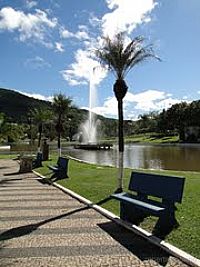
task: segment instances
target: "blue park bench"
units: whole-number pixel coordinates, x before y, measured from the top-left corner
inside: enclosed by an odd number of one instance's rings
[[[168,176],[155,174],[150,174],[139,172],[132,172],[129,184],[129,189],[132,193],[125,192],[113,194],[110,197],[120,201],[120,218],[124,220],[132,223],[138,225],[143,221],[145,217],[152,215],[153,216],[159,217],[154,229],[156,233],[158,232],[162,233],[171,231],[173,228],[178,226],[178,223],[175,217],[175,211],[176,209],[175,202],[182,203],[182,198],[185,178],[181,177]]]
[[[68,178],[68,173],[67,175],[68,169],[68,164],[69,160],[68,158],[60,157],[59,157],[56,165],[54,166],[49,165],[48,167],[52,172],[53,170],[53,176],[52,174],[51,179],[59,180],[60,179]]]
[[[43,157],[42,152],[38,152],[35,159],[33,159],[32,164],[32,168],[34,169],[35,168],[42,167],[42,161]]]

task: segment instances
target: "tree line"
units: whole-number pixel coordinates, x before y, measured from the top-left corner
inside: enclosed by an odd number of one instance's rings
[[[164,136],[179,134],[179,140],[182,141],[184,140],[185,129],[188,127],[200,127],[200,100],[196,100],[189,103],[187,102],[183,102],[172,105],[169,109],[163,109],[161,113],[156,112],[152,112],[145,114],[139,116],[139,120],[134,123],[133,127],[135,133],[139,133],[154,132],[158,133]]]
[[[58,141],[58,147],[60,147],[60,137],[72,139],[73,134],[76,132],[79,124],[82,119],[82,114],[77,113],[77,108],[73,104],[71,99],[62,94],[58,94],[54,96],[51,106],[40,106],[33,108],[32,106],[29,111],[24,115],[23,122],[15,121],[7,116],[3,113],[0,113],[0,140],[8,143],[15,142],[21,139],[30,139],[34,142],[37,138],[38,144],[37,143],[38,149],[41,147],[41,141],[42,137],[48,138],[50,140],[54,140],[56,137]]]
[[[26,123],[11,122],[3,113],[0,113],[0,141],[9,143],[18,141],[21,139],[30,139],[36,142],[39,149],[41,146],[41,139],[45,137],[52,141],[57,139],[58,147],[60,147],[60,139],[63,138],[69,141],[72,141],[75,135],[79,132],[79,128],[82,122],[86,120],[89,113],[85,110],[80,111],[73,103],[71,99],[62,94],[54,95],[54,100],[52,103],[51,108],[43,107],[38,107],[33,109],[27,114]],[[183,102],[172,105],[169,109],[164,109],[160,112],[151,112],[147,114],[143,114],[139,116],[137,121],[124,120],[124,133],[125,137],[136,134],[155,133],[161,136],[179,135],[180,140],[184,140],[185,127],[200,127],[200,100],[187,103],[189,102]],[[100,122],[98,133],[102,133],[98,136],[102,139],[116,138],[118,134],[118,129],[117,120],[106,118],[102,116],[97,116],[97,118]]]

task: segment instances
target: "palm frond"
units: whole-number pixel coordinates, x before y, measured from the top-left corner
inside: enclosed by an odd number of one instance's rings
[[[96,55],[100,62],[103,67],[106,67],[114,73],[118,78],[123,78],[136,64],[140,63],[149,58],[155,58],[160,60],[154,53],[152,45],[144,46],[143,44],[144,40],[144,36],[139,36],[135,38],[127,45],[125,45],[124,37],[124,33],[118,33],[112,41],[109,37],[103,37],[104,44],[101,49],[96,50]]]

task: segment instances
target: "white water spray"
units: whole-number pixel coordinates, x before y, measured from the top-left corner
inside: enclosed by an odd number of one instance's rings
[[[99,122],[96,120],[96,116],[95,113],[92,112],[93,109],[96,105],[97,99],[97,95],[96,86],[94,82],[94,70],[93,70],[90,76],[89,89],[89,113],[88,120],[81,125],[82,137],[82,142],[85,143],[97,143],[97,127]]]

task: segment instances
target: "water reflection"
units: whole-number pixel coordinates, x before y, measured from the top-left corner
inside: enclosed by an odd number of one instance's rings
[[[171,146],[169,145],[161,146],[139,145],[133,144],[125,145],[124,158],[124,167],[134,168],[153,169],[183,170],[200,171],[200,166],[199,162],[200,154],[200,146],[189,145]],[[81,150],[70,148],[66,148],[66,152],[73,157],[78,158],[82,160],[103,165],[108,165],[117,166],[117,147],[114,146],[113,149],[109,150],[93,151]]]

